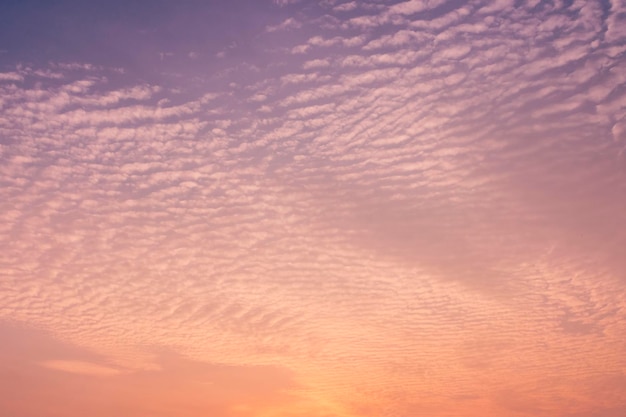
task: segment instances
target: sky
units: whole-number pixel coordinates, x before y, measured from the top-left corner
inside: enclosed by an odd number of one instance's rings
[[[626,413],[626,14],[626,0],[273,0],[201,1],[197,0],[15,1],[0,1],[0,415],[14,417],[623,417]]]

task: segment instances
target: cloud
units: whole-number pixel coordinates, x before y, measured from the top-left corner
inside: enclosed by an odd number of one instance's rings
[[[7,72],[3,73],[0,73],[0,81],[22,81],[24,77],[20,74],[16,72]]]
[[[342,3],[333,7],[333,11],[338,12],[347,12],[355,10],[358,6],[357,2],[355,1],[352,1],[348,2]]]
[[[407,1],[373,7],[360,3],[328,4],[284,16],[276,27],[261,22],[249,55],[210,63],[192,77],[147,77],[81,64],[54,64],[2,73],[0,128],[0,229],[1,255],[0,317],[40,325],[74,348],[41,354],[38,343],[17,343],[24,352],[34,373],[77,386],[80,377],[112,396],[118,415],[142,411],[121,389],[143,383],[159,410],[171,411],[184,404],[197,404],[217,415],[252,415],[258,403],[267,415],[471,415],[567,415],[612,413],[624,404],[617,391],[605,389],[623,373],[624,287],[626,272],[621,249],[626,242],[623,173],[624,62],[619,43],[619,4],[606,11],[578,2],[530,3],[514,9],[509,1],[452,3]],[[8,329],[0,329],[4,341],[20,339]],[[298,29],[292,38],[266,33]],[[77,400],[76,409],[89,411],[96,407]],[[319,17],[333,8],[333,18]]]
[[[47,368],[66,372],[92,376],[110,376],[119,374],[121,371],[117,369],[104,366],[87,362],[77,361],[50,360],[42,363],[42,366]]]
[[[296,4],[300,2],[300,0],[272,0],[274,4],[280,6],[278,7],[283,7],[289,5]]]
[[[266,31],[269,32],[274,32],[292,29],[297,29],[302,27],[302,23],[297,20],[294,18],[288,18],[279,24],[275,25],[267,26]]]
[[[308,61],[303,64],[303,69],[313,69],[326,67],[330,66],[330,64],[329,60],[323,59],[317,59],[309,61]]]

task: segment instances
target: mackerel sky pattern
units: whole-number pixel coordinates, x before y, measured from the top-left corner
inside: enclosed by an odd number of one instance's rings
[[[0,414],[15,417],[179,417],[479,417],[623,417],[626,413],[626,0],[391,0],[123,1],[97,2],[65,0],[56,2],[6,1],[0,4]]]

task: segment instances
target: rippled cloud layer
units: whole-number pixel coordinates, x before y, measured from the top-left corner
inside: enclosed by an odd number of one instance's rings
[[[191,2],[158,16],[159,28],[138,20],[97,20],[93,30],[68,24],[68,37],[84,30],[87,41],[103,46],[99,58],[76,48],[41,60],[19,54],[28,48],[9,45],[0,57],[0,384],[0,408],[17,417],[38,415],[231,416],[590,416],[615,417],[626,414],[626,99],[626,4],[622,1],[413,0],[402,2],[269,0],[234,9]],[[206,15],[224,24],[202,26]]]

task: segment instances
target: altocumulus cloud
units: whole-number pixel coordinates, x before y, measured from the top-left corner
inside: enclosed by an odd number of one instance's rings
[[[618,1],[493,1],[317,2],[279,0],[240,11],[242,19],[258,12],[257,32],[227,35],[214,54],[194,52],[193,63],[181,37],[171,44],[172,55],[162,61],[155,55],[150,76],[123,65],[71,61],[5,65],[0,77],[0,269],[0,319],[47,329],[73,353],[50,350],[33,356],[34,368],[75,385],[72,378],[95,377],[110,392],[109,381],[141,382],[167,397],[166,375],[174,375],[183,386],[214,393],[214,415],[293,415],[379,416],[434,415],[578,416],[587,415],[615,416],[624,411],[626,268],[621,251],[626,241],[625,119],[626,39],[623,22],[626,5]],[[162,406],[167,410],[179,401],[209,406],[193,394]],[[234,380],[250,381],[242,391],[235,390]],[[114,391],[120,405],[133,401]]]

